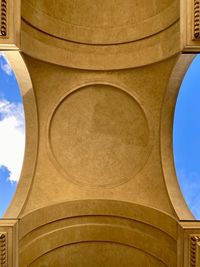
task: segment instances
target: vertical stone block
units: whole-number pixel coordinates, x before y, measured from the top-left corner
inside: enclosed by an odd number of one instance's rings
[[[21,17],[21,13],[20,0],[0,0],[0,50],[15,50],[19,49],[20,43],[20,31]]]
[[[183,52],[199,52],[200,50],[200,1],[198,0],[183,0],[185,1],[181,1],[181,12],[180,16],[181,20],[181,47]]]
[[[7,233],[5,232],[0,232],[0,265],[1,267],[5,267],[8,266],[7,263]]]
[[[3,219],[1,220],[0,221],[0,267],[18,267],[18,221],[16,220],[7,220]]]
[[[183,261],[181,266],[186,267],[199,267],[200,265],[200,222],[198,221],[184,221],[180,223],[180,224],[182,228],[182,232],[179,236],[179,240],[182,245],[178,246],[181,248],[182,246],[183,251],[179,253],[179,255],[183,255]]]

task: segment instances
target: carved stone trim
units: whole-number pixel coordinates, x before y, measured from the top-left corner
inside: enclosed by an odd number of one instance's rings
[[[199,40],[200,38],[200,0],[194,0],[194,31],[193,36],[194,40]]]
[[[7,1],[9,0],[0,0],[0,9],[1,7],[0,13],[1,11],[0,20],[0,35],[1,39],[3,37],[7,37]]]
[[[200,236],[191,236],[190,239],[191,237],[190,244],[190,266],[193,267],[197,267],[197,246],[199,241],[200,243]]]
[[[7,234],[5,233],[0,233],[0,267],[7,267]]]

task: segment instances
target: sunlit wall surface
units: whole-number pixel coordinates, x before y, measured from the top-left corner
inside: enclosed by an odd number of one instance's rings
[[[0,52],[0,217],[1,217],[9,205],[17,186],[18,181],[20,176],[23,161],[25,144],[25,131],[24,112],[23,108],[22,99],[16,78],[12,69],[4,55]]]
[[[187,203],[190,208],[196,219],[200,219],[200,56],[197,56],[194,60],[187,72],[182,83],[177,100],[175,112],[173,134],[174,157],[176,170],[177,175],[181,189]]]

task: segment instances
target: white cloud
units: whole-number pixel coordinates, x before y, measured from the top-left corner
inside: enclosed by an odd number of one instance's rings
[[[8,178],[11,182],[15,182],[19,180],[20,175],[23,162],[24,153],[25,145],[25,134],[24,115],[23,108],[22,104],[17,104],[11,103],[4,99],[0,99],[0,167],[6,166],[10,172],[10,176]]]
[[[0,52],[0,58],[2,58],[2,60],[0,60],[0,66],[3,71],[8,75],[11,76],[13,75],[13,71],[12,68],[9,63],[5,56],[4,56],[2,52]]]

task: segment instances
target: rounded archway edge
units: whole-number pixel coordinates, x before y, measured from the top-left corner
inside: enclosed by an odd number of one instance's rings
[[[174,112],[177,98],[181,85],[183,79],[187,70],[195,56],[196,55],[190,54],[180,54],[175,65],[170,77],[163,102],[162,110],[161,115],[160,140],[161,161],[162,165],[163,174],[168,194],[172,205],[177,215],[180,220],[192,220],[195,219],[186,203],[181,191],[176,174],[173,155],[173,130]]]
[[[25,145],[25,149],[23,165],[19,182],[14,196],[5,214],[4,213],[4,218],[18,218],[28,198],[31,188],[34,175],[37,158],[38,144],[38,117],[37,106],[32,83],[30,75],[25,62],[21,53],[17,51],[8,51],[4,53],[8,60],[15,74],[23,100],[23,103],[25,115],[25,134],[26,138]]]

